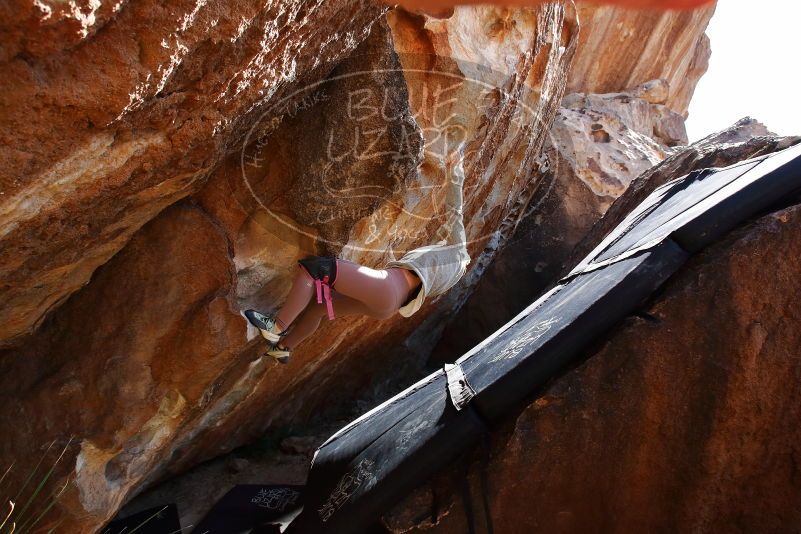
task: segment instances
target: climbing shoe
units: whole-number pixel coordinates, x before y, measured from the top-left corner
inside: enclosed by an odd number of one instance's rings
[[[277,334],[273,332],[275,320],[255,310],[249,309],[244,312],[245,316],[250,323],[259,330],[261,334],[265,339],[274,344],[278,342],[284,333]]]
[[[266,355],[270,356],[279,363],[283,364],[287,364],[289,361],[291,356],[291,352],[289,348],[284,347],[275,342],[267,352]]]

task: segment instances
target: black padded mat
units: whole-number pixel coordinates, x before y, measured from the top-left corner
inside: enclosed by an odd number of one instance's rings
[[[237,485],[225,494],[204,517],[191,532],[198,534],[231,534],[248,533],[255,529],[266,532],[270,530],[261,527],[268,523],[288,523],[294,516],[302,505],[303,487],[290,485]]]
[[[590,264],[603,262],[670,237],[689,253],[695,253],[716,240],[742,222],[776,205],[796,198],[801,192],[801,144],[782,151],[718,169],[703,169],[667,183],[655,190],[614,229],[573,271],[578,272],[585,270]]]
[[[181,527],[176,504],[167,504],[142,511],[119,519],[115,519],[99,532],[103,534],[126,534],[134,531],[138,534],[180,534]]]
[[[565,284],[554,288],[486,342],[458,360],[476,394],[472,401],[481,415],[489,420],[499,418],[573,361],[582,349],[634,310],[686,261],[688,255],[670,239],[645,251],[575,277]]]
[[[303,512],[291,525],[287,532],[361,532],[368,528],[377,516],[400,496],[413,489],[419,482],[453,459],[487,429],[471,408],[457,411],[448,398],[445,372],[439,371],[338,432],[318,449],[311,467]]]

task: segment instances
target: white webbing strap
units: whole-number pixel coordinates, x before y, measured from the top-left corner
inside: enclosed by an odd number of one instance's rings
[[[475,392],[468,382],[463,370],[459,364],[445,364],[444,369],[447,381],[449,395],[452,403],[457,410],[461,410],[475,396]]]

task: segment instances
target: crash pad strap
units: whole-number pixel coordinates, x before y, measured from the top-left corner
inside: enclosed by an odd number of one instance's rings
[[[475,391],[469,384],[461,366],[458,364],[445,364],[444,369],[446,376],[449,395],[452,403],[457,410],[463,409],[475,395]]]

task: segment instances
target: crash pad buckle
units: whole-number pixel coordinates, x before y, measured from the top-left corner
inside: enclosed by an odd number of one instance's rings
[[[444,370],[446,377],[449,395],[452,403],[457,410],[462,410],[470,401],[475,395],[475,391],[468,382],[460,364],[444,364]]]

